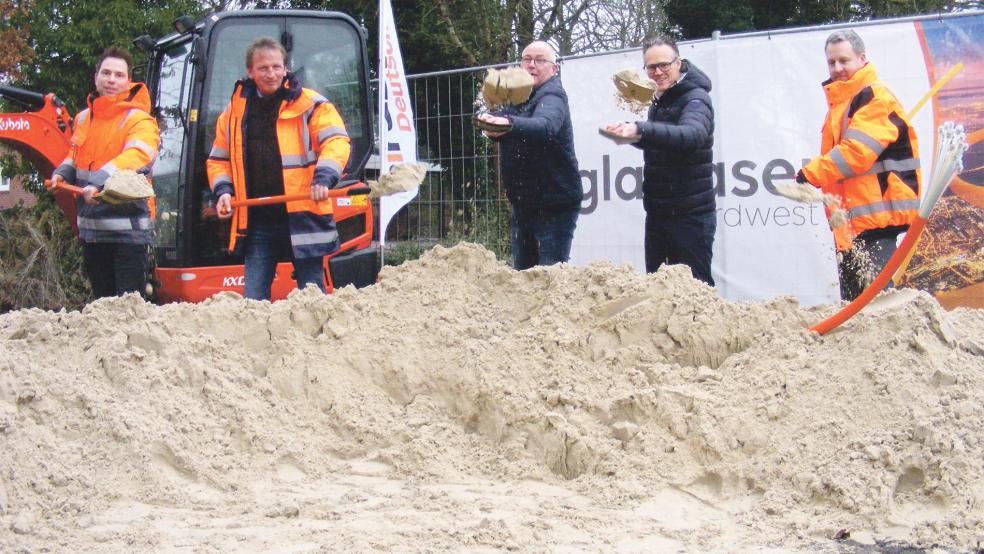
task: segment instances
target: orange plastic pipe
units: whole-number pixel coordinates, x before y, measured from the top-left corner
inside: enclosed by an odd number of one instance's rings
[[[831,317],[810,328],[811,330],[823,335],[839,326],[855,315],[882,291],[903,261],[917,242],[926,224],[926,219],[917,216],[909,228],[901,244],[872,283],[853,301]]]

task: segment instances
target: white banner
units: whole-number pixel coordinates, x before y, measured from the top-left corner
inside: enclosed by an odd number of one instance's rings
[[[806,306],[836,301],[839,293],[832,237],[822,207],[797,203],[775,194],[773,185],[791,182],[803,162],[819,154],[822,123],[828,107],[820,83],[828,78],[823,45],[830,29],[766,36],[749,36],[680,44],[681,54],[710,76],[715,114],[714,160],[718,223],[712,265],[718,293],[731,300],[762,300],[791,294]],[[585,196],[574,239],[571,262],[580,265],[601,259],[630,264],[640,272],[645,269],[643,248],[642,151],[630,146],[618,146],[596,133],[600,124],[643,119],[617,107],[610,75],[623,68],[642,68],[642,50],[572,59],[563,63],[562,78],[570,99],[577,152]],[[911,21],[857,28],[881,79],[894,91],[906,109],[912,108],[931,87],[919,36]],[[931,106],[923,110],[913,119],[920,141],[924,178],[928,176],[932,161],[935,131]]]
[[[394,164],[417,162],[417,141],[412,106],[390,0],[380,0],[379,11],[379,88],[379,133],[380,175],[388,173]],[[379,221],[379,242],[384,245],[387,226],[393,216],[417,195],[418,187],[408,191],[380,198]]]

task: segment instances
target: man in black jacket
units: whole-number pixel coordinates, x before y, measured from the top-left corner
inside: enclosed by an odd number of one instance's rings
[[[622,138],[616,142],[632,144],[644,152],[645,255],[647,272],[654,272],[664,263],[689,265],[694,277],[713,286],[714,282],[711,272],[712,249],[716,225],[715,195],[712,181],[713,109],[710,95],[711,83],[708,77],[689,61],[681,59],[677,46],[673,40],[660,37],[649,41],[643,47],[645,68],[650,79],[656,82],[657,88],[646,122],[609,124],[604,128],[608,133]]]
[[[514,269],[521,270],[538,265],[548,265],[568,261],[574,232],[583,194],[573,142],[573,131],[567,96],[557,74],[559,68],[553,48],[545,42],[537,41],[527,46],[522,52],[522,66],[534,79],[534,90],[529,100],[519,106],[507,106],[496,115],[484,114],[478,117],[488,123],[512,126],[508,131],[486,131],[486,135],[500,143],[501,170],[508,198],[512,206],[511,231]]]

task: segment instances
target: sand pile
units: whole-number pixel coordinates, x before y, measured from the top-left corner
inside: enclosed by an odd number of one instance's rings
[[[863,544],[884,538],[961,549],[976,548],[984,525],[984,311],[943,312],[929,295],[902,290],[888,294],[843,329],[821,338],[802,330],[834,309],[804,310],[787,298],[764,304],[728,303],[676,265],[646,277],[608,264],[512,271],[478,246],[461,245],[382,272],[380,284],[361,290],[343,289],[328,298],[306,290],[272,305],[225,294],[199,305],[150,306],[133,296],[96,301],[80,313],[13,312],[0,319],[0,551],[53,549],[83,551],[442,551],[569,550],[647,552],[681,549],[730,552],[768,546],[785,551],[835,549],[830,537],[843,528]]]

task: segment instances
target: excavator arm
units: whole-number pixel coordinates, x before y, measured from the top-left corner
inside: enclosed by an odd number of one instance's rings
[[[0,113],[0,143],[13,149],[36,168],[42,179],[50,176],[54,170],[67,156],[72,132],[71,125],[71,118],[66,107],[51,93],[46,95],[14,87],[0,85],[0,97],[29,111],[14,113]],[[56,191],[55,198],[76,232],[75,199],[72,195],[63,191]]]

